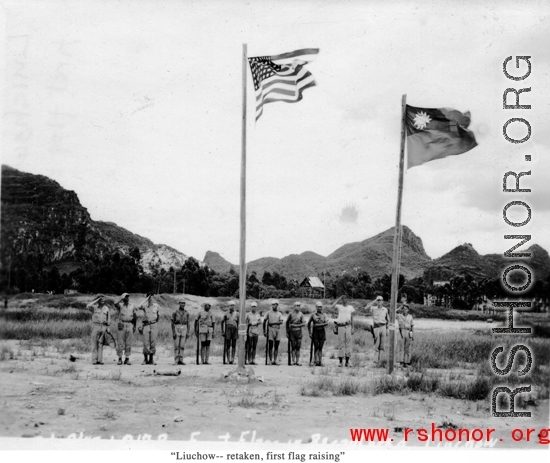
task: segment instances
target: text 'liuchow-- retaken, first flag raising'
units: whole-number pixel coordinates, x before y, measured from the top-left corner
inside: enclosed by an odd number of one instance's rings
[[[302,49],[279,55],[248,58],[254,83],[256,106],[256,121],[262,114],[264,104],[279,101],[292,103],[302,100],[302,93],[305,89],[315,85],[314,77],[304,66],[318,53],[320,49]]]
[[[411,168],[433,160],[464,153],[478,145],[472,131],[467,129],[470,123],[470,112],[462,113],[456,110],[447,108],[434,109],[420,108],[406,105],[407,146],[408,160],[407,167]]]

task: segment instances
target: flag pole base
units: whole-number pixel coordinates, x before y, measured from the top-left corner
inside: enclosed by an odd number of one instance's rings
[[[224,375],[224,379],[234,382],[239,383],[250,383],[256,381],[263,382],[263,378],[256,376],[253,368],[249,367],[248,368],[244,367],[237,367]]]

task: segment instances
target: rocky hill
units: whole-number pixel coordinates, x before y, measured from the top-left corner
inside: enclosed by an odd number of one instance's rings
[[[324,270],[334,275],[344,271],[366,271],[372,278],[377,278],[391,272],[391,268],[393,252],[393,237],[394,229],[393,227],[377,235],[361,242],[347,244],[339,248],[327,257],[309,251],[299,254],[292,254],[281,259],[268,257],[255,260],[248,263],[247,268],[249,273],[254,271],[261,277],[265,271],[276,272],[283,275],[288,279],[302,279],[307,276],[321,275]],[[421,239],[412,232],[408,227],[404,226],[403,231],[402,264],[401,271],[407,278],[411,278],[422,275],[424,270],[431,261],[425,252]]]
[[[81,205],[76,192],[65,190],[56,182],[44,176],[25,173],[7,166],[2,166],[1,202],[1,250],[2,268],[8,268],[10,260],[18,260],[28,266],[43,268],[55,264],[62,273],[69,273],[83,264],[87,259],[116,251],[126,254],[136,247],[140,250],[141,264],[147,273],[154,267],[181,267],[188,256],[166,245],[156,244],[113,223],[92,220],[86,208]],[[434,261],[426,253],[421,239],[403,225],[403,244],[401,258],[401,273],[408,279],[423,275],[425,280],[449,280],[452,276],[469,274],[476,278],[498,278],[505,267],[512,262],[523,262],[529,265],[538,280],[550,276],[550,258],[547,251],[535,244],[528,248],[532,255],[531,259],[507,259],[497,254],[481,255],[468,243],[459,246]],[[391,272],[394,227],[360,242],[345,244],[326,257],[309,251],[281,258],[267,257],[248,262],[248,272],[255,271],[260,278],[265,271],[277,272],[287,278],[300,280],[307,276],[321,275],[325,271],[335,275],[344,271],[350,272],[365,271],[374,279]],[[218,272],[226,272],[232,267],[239,269],[216,252],[208,251],[203,262]]]
[[[403,238],[401,260],[401,272],[406,278],[423,277],[425,281],[449,281],[453,276],[469,274],[477,279],[488,278],[499,278],[503,270],[512,263],[526,263],[534,273],[536,279],[546,279],[550,274],[550,257],[547,251],[535,244],[528,248],[532,255],[531,259],[509,259],[497,254],[480,255],[469,242],[459,246],[439,258],[432,260],[426,253],[421,239],[407,227],[403,225]],[[365,271],[374,279],[390,273],[393,255],[393,241],[394,227],[361,242],[349,243],[337,249],[327,257],[308,251],[301,254],[293,254],[280,259],[272,257],[261,258],[248,263],[247,267],[248,273],[255,271],[260,278],[266,270],[271,273],[275,271],[288,278],[300,280],[307,276],[321,275],[325,271],[335,275],[344,271],[348,272]],[[209,252],[206,258],[210,253],[219,257],[224,263],[224,269],[232,265],[216,253]]]
[[[137,247],[140,251],[143,268],[147,272],[153,264],[166,268],[173,265],[180,267],[187,258],[185,254],[167,246],[154,244],[151,240],[135,234],[111,222],[93,221],[86,208],[81,205],[76,193],[65,189],[56,182],[44,176],[22,172],[3,164],[2,169],[1,200],[1,241],[3,266],[10,256],[40,262],[40,266],[56,265],[62,273],[72,271],[89,258],[117,251],[126,254],[133,248]]]
[[[204,264],[205,264],[212,269],[219,273],[228,272],[232,268],[238,268],[226,260],[217,252],[207,251],[203,260]]]
[[[481,255],[475,250],[471,244],[466,243],[455,248],[448,253],[433,261],[428,265],[424,276],[425,280],[447,281],[455,275],[464,275],[469,274],[477,279],[485,278],[489,278],[493,279],[501,276],[504,269],[513,263],[518,263],[526,265],[532,270],[535,279],[546,279],[550,274],[550,257],[547,251],[535,244],[526,249],[532,253],[531,258],[504,258],[502,254],[495,254]]]

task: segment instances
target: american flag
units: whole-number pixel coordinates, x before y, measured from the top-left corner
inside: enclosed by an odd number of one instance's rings
[[[263,113],[263,104],[280,101],[293,103],[302,100],[302,91],[315,85],[314,77],[304,66],[312,55],[317,55],[320,49],[303,49],[279,55],[248,58],[251,69],[254,84],[256,103],[256,121]]]

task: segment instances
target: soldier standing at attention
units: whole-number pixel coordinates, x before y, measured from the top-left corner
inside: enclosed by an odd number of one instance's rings
[[[302,337],[302,329],[306,324],[303,315],[300,310],[301,304],[300,302],[294,302],[294,310],[288,315],[286,324],[287,336],[289,337],[291,349],[291,365],[301,366],[300,362],[300,353]]]
[[[234,363],[235,352],[238,335],[239,314],[235,310],[235,301],[229,301],[229,312],[224,315],[221,326],[221,329],[224,336],[225,349],[229,365]]]
[[[200,342],[200,347],[201,363],[209,365],[210,344],[214,335],[214,327],[215,321],[213,316],[210,312],[211,304],[207,302],[202,304],[203,310],[198,314],[196,322],[197,326],[197,330]]]
[[[338,317],[335,323],[337,331],[339,343],[339,367],[343,366],[342,361],[345,356],[345,366],[349,368],[349,360],[351,356],[352,348],[353,322],[353,314],[355,311],[354,307],[348,304],[347,296],[341,296],[341,304],[336,304],[338,311]]]
[[[409,306],[405,303],[396,311],[398,312],[396,317],[398,322],[400,335],[398,337],[400,348],[400,358],[399,360],[404,367],[410,365],[410,351],[413,340],[413,318],[411,314],[409,314]]]
[[[154,361],[154,356],[156,352],[156,340],[158,332],[159,308],[153,299],[153,293],[148,293],[146,299],[138,306],[137,310],[142,310],[144,314],[142,322],[143,348],[144,360],[141,364],[146,364],[157,365]]]
[[[92,344],[92,365],[103,365],[103,352],[104,334],[107,330],[109,325],[109,309],[104,302],[104,296],[100,294],[94,300],[87,304],[86,308],[92,311],[92,323],[93,323],[91,336]]]
[[[370,306],[372,312],[373,322],[374,348],[377,353],[377,359],[374,363],[380,363],[382,352],[385,352],[385,343],[389,321],[389,317],[387,308],[383,306],[383,297],[379,294]]]
[[[183,355],[185,347],[185,344],[189,336],[190,331],[189,320],[189,314],[185,309],[186,301],[180,301],[178,309],[174,310],[171,317],[171,326],[174,345],[174,360],[176,365],[186,365],[183,361]]]
[[[276,365],[280,365],[277,363],[278,349],[281,335],[280,334],[280,328],[283,322],[283,315],[278,309],[279,302],[275,299],[272,303],[272,310],[267,312],[265,319],[264,334],[268,339],[268,346],[269,364]]]
[[[328,319],[325,313],[323,313],[323,304],[319,300],[316,304],[316,312],[312,314],[309,320],[308,325],[309,336],[312,339],[314,351],[314,357],[313,361],[315,366],[323,366],[322,361],[322,352],[324,343],[326,339],[326,328],[328,325]]]
[[[245,320],[247,327],[248,345],[248,349],[246,357],[249,364],[256,365],[255,360],[256,350],[260,329],[261,319],[260,315],[256,312],[257,306],[257,302],[252,302],[251,307],[251,312],[247,313]]]
[[[136,329],[136,320],[137,322],[136,310],[133,304],[129,302],[129,293],[123,293],[118,301],[114,304],[117,310],[118,315],[117,334],[117,345],[118,365],[122,365],[122,360],[123,352],[125,356],[124,364],[131,365],[130,360],[131,350],[133,342],[133,335]]]

